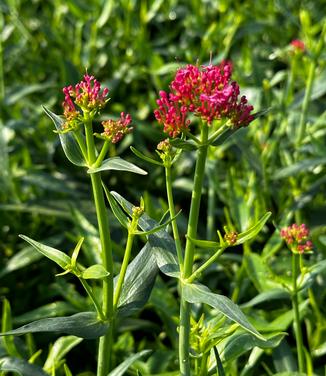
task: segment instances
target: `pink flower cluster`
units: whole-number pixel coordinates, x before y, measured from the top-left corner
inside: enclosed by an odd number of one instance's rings
[[[158,108],[153,112],[156,118],[164,127],[164,132],[168,133],[170,137],[175,137],[188,128],[190,121],[187,116],[192,113],[205,121],[209,124],[216,119],[229,119],[232,125],[236,127],[245,126],[249,124],[254,118],[251,114],[254,106],[249,105],[245,96],[238,99],[240,92],[239,86],[235,81],[231,81],[232,67],[231,62],[223,62],[219,65],[197,66],[191,65],[178,69],[175,78],[171,83],[169,93],[162,91],[159,92],[160,97],[157,101]]]
[[[292,225],[282,229],[280,233],[281,236],[285,241],[293,252],[302,254],[306,251],[311,251],[313,248],[313,243],[309,240],[307,240],[309,236],[309,230],[304,223],[300,225],[300,226],[296,224],[292,224]]]
[[[109,90],[105,87],[101,92],[101,84],[92,76],[85,74],[84,76],[84,80],[78,83],[74,86],[70,85],[63,88],[63,92],[65,96],[64,100],[62,104],[66,121],[64,126],[67,128],[71,128],[74,123],[77,119],[80,114],[75,105],[79,106],[84,112],[92,112],[92,111],[96,113],[105,106],[106,102],[108,101],[107,97]]]
[[[132,127],[128,127],[132,121],[130,114],[125,114],[122,112],[120,116],[120,119],[116,120],[112,120],[112,119],[105,121],[101,122],[104,128],[104,132],[100,134],[105,139],[110,141],[114,144],[118,142],[122,139],[125,134],[130,133],[133,129]]]

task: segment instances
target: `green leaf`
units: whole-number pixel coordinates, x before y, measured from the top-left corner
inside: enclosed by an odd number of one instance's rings
[[[282,372],[286,371],[293,372],[297,370],[297,361],[294,356],[291,348],[287,342],[285,338],[283,340],[277,348],[273,351],[272,355],[274,366],[277,372]]]
[[[206,286],[199,284],[184,284],[182,288],[183,288],[183,295],[185,300],[191,303],[202,303],[207,304],[215,308],[231,320],[237,323],[243,328],[258,338],[264,341],[264,337],[252,326],[246,317],[237,305],[228,298],[222,295],[212,293]]]
[[[318,158],[306,159],[286,167],[276,172],[273,177],[274,180],[285,178],[287,177],[296,175],[302,172],[306,173],[309,170],[313,169],[318,166],[326,164],[326,157],[321,157],[323,158]]]
[[[190,151],[196,150],[198,147],[192,140],[188,141],[181,140],[181,139],[176,138],[174,139],[170,139],[170,143],[172,146],[183,150]]]
[[[0,272],[0,278],[16,270],[18,270],[31,264],[41,259],[42,255],[31,246],[27,246],[22,249],[13,255],[7,262],[4,268]],[[46,239],[45,242],[49,242],[55,245],[60,243],[63,238],[60,234],[60,236],[56,236]]]
[[[124,282],[121,293],[118,306],[119,316],[128,316],[132,315],[144,306],[148,299],[152,290],[158,270],[156,264],[155,257],[149,244],[148,242],[140,252],[128,266],[127,269]],[[114,280],[115,284],[117,283],[118,275]]]
[[[89,267],[82,272],[81,278],[86,279],[103,279],[107,277],[110,273],[100,264],[96,264]]]
[[[61,361],[68,352],[82,341],[82,339],[74,336],[64,336],[57,339],[51,348],[43,368],[50,374],[53,369],[57,369],[61,365]]]
[[[112,157],[114,158],[110,158],[103,161],[100,167],[94,168],[90,168],[86,171],[89,173],[95,173],[97,172],[109,170],[126,171],[142,175],[147,175],[147,172],[133,164],[120,158],[121,157]]]
[[[68,160],[72,163],[78,166],[86,166],[86,164],[78,144],[71,132],[63,133],[59,133],[62,131],[63,127],[64,120],[59,116],[49,110],[43,106],[45,113],[50,117],[54,124],[58,133],[63,150]]]
[[[33,321],[45,318],[63,316],[70,314],[78,313],[76,307],[69,303],[65,301],[56,301],[36,308],[30,311],[28,311],[20,315],[13,318],[14,325],[21,325]]]
[[[70,370],[66,364],[64,364],[64,366],[65,376],[73,376]]]
[[[29,333],[46,332],[50,332],[63,333],[87,339],[95,339],[105,334],[108,327],[108,323],[98,320],[95,312],[83,312],[71,316],[65,317],[47,318],[35,321],[13,330],[8,331],[4,333],[0,333],[0,336],[15,335],[20,335]]]
[[[252,299],[246,303],[242,304],[241,303],[241,308],[249,308],[267,301],[268,302],[269,302],[273,300],[286,299],[290,299],[290,295],[288,291],[283,289],[276,288],[271,290],[260,293],[257,295]]]
[[[3,371],[11,372],[15,372],[22,376],[49,376],[48,374],[43,371],[43,369],[35,365],[29,363],[25,360],[11,357],[6,357],[1,359],[0,360],[0,370]]]
[[[151,350],[144,350],[140,352],[132,355],[130,356],[125,360],[117,367],[108,374],[107,376],[122,376],[134,362],[143,357],[151,353]]]
[[[131,151],[138,157],[143,160],[152,164],[158,165],[162,167],[164,166],[163,163],[160,162],[154,159],[143,154],[135,148],[132,146],[130,146]]]
[[[227,246],[229,247],[239,245],[254,238],[261,230],[271,215],[272,214],[271,212],[267,212],[258,222],[247,230],[237,235],[237,240],[234,244],[230,245]],[[195,245],[201,248],[220,248],[223,246],[218,242],[195,239],[189,237],[189,240]]]
[[[102,185],[104,189],[107,199],[110,205],[112,211],[114,215],[122,226],[127,229],[128,229],[129,225],[129,221],[127,216],[125,215],[120,206],[120,205],[117,204],[116,199],[112,195],[108,189],[102,181]]]
[[[135,231],[135,234],[140,235],[149,235],[157,232],[161,230],[166,228],[171,222],[177,218],[177,216],[181,213],[181,209],[173,218],[171,218],[165,222],[155,227],[150,230],[144,231]]]
[[[180,275],[180,271],[174,241],[170,235],[164,230],[161,230],[153,234],[148,236],[148,242],[154,255],[155,255],[157,265],[161,271],[165,274],[169,276],[178,278]],[[145,231],[148,231],[159,225],[157,222],[144,213],[140,218],[138,224],[140,228]],[[116,192],[111,192],[111,193],[125,210],[131,215],[133,205]]]
[[[257,223],[247,230],[239,234],[236,241],[235,245],[243,244],[245,242],[252,239],[253,238],[259,233],[264,226],[267,221],[270,217],[272,213],[271,212],[267,212]]]
[[[253,336],[248,333],[241,333],[237,332],[233,334],[221,342],[218,346],[219,351],[221,355],[223,361],[228,362],[233,360],[241,356],[241,355],[255,347],[257,347],[265,349],[274,348],[278,346],[286,334],[287,333],[282,333],[275,335],[269,336],[266,340],[262,340]]]
[[[265,109],[264,109],[253,114],[251,115],[255,118],[253,119],[256,119],[263,116],[269,112],[271,111],[272,107],[270,107]]]
[[[24,235],[19,235],[21,238],[30,244],[39,252],[59,265],[61,268],[66,269],[67,266],[71,264],[71,259],[69,256],[62,252],[56,249],[42,244]]]
[[[227,128],[226,130],[216,137],[214,141],[211,144],[211,146],[217,146],[221,145],[229,138],[241,128],[234,128],[236,129],[231,128]]]
[[[2,319],[2,324],[1,329],[3,332],[8,331],[12,329],[12,320],[11,309],[9,301],[6,299],[3,300]],[[8,355],[15,357],[20,357],[20,355],[16,347],[13,336],[8,336],[3,339],[3,343],[4,347],[5,348]]]

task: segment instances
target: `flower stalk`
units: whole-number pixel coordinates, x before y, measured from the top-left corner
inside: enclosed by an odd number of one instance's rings
[[[292,290],[293,288],[292,295],[292,303],[294,315],[294,325],[296,341],[297,353],[299,369],[299,372],[304,372],[304,350],[303,346],[302,333],[300,321],[300,315],[299,311],[298,294],[297,281],[299,266],[299,259],[300,255],[293,253],[292,256]]]

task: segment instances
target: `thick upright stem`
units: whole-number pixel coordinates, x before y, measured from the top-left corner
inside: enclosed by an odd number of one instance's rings
[[[192,273],[194,257],[194,245],[190,242],[189,238],[196,238],[202,189],[205,172],[205,168],[208,146],[207,142],[208,136],[208,129],[206,124],[202,124],[201,133],[201,145],[198,150],[197,154],[197,158],[191,202],[187,234],[187,238],[185,254],[183,278],[187,279]],[[180,372],[182,376],[189,376],[191,371],[190,370],[189,347],[190,348],[189,340],[190,330],[190,304],[183,299],[182,286],[181,287],[180,323],[179,334],[179,356]]]
[[[292,254],[292,284],[293,288],[292,297],[292,302],[294,314],[294,324],[296,340],[297,352],[298,362],[299,368],[299,372],[304,372],[304,355],[302,335],[300,319],[299,310],[298,298],[297,285],[297,281],[299,262],[299,254]]]
[[[174,218],[176,214],[175,213],[175,209],[172,190],[171,166],[167,166],[165,167],[166,179],[166,186],[168,201],[169,209],[171,218]],[[178,260],[180,268],[180,272],[183,273],[183,259],[182,248],[179,233],[177,224],[176,220],[173,220],[171,226],[172,224],[172,229],[176,248]]]
[[[107,376],[111,366],[111,357],[113,337],[113,288],[113,260],[108,218],[101,181],[101,173],[93,173],[91,176],[91,180],[98,224],[101,246],[101,253],[102,263],[105,269],[110,273],[108,277],[103,280],[102,301],[102,308],[105,319],[109,320],[110,323],[108,331],[105,335],[100,338],[98,353],[98,363],[97,376]],[[94,143],[94,139],[91,121],[86,120],[85,124],[86,140],[88,156],[88,162],[91,166],[96,160],[96,151]]]

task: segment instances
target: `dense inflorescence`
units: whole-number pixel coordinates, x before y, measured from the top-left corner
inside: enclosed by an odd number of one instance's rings
[[[133,129],[134,128],[128,126],[133,122],[130,114],[125,114],[122,112],[120,116],[120,119],[116,120],[112,120],[112,119],[105,121],[101,122],[104,128],[104,132],[100,134],[104,138],[110,141],[114,144],[118,142],[123,138],[125,134],[130,133]]]
[[[294,253],[298,253],[302,254],[302,253],[310,251],[313,249],[313,243],[308,239],[309,235],[309,230],[305,224],[297,225],[298,224],[294,224],[282,229],[280,233],[281,236],[285,241],[289,247]]]
[[[232,70],[232,66],[230,62],[223,62],[219,65],[197,66],[191,64],[177,70],[174,80],[170,83],[170,92],[160,91],[159,94],[160,98],[157,101],[158,108],[154,112],[155,116],[159,123],[163,124],[165,133],[172,137],[177,137],[182,131],[187,130],[190,124],[189,114],[193,114],[209,124],[214,120],[227,119],[235,127],[247,126],[254,118],[251,113],[253,106],[249,105],[245,96],[242,96],[239,100],[240,90],[239,86],[235,81],[231,81]]]

